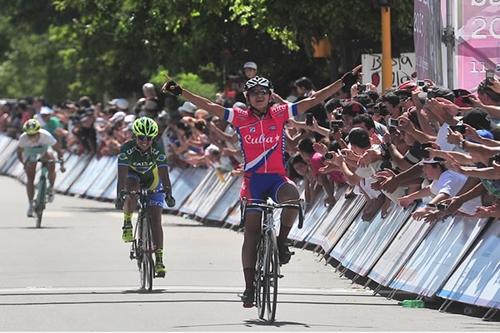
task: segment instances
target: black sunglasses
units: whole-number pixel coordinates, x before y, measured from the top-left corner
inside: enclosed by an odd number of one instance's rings
[[[146,136],[142,135],[138,135],[137,138],[138,139],[142,141],[148,140],[146,141],[152,141],[153,139],[153,137]]]

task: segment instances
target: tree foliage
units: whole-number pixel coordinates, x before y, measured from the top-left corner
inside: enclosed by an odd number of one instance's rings
[[[188,82],[194,82],[204,94],[211,95],[214,84],[220,88],[225,76],[238,73],[244,61],[253,60],[259,64],[259,72],[272,78],[282,93],[286,93],[288,82],[302,75],[311,76],[320,86],[357,62],[361,53],[380,51],[380,14],[369,0],[323,0],[307,1],[259,0],[42,0],[34,1],[0,0],[3,10],[0,16],[0,95],[17,96],[43,94],[54,101],[86,94],[98,99],[104,95],[126,97],[138,92],[142,84],[150,79],[157,80],[162,70],[168,69],[169,73]],[[413,47],[412,33],[413,1],[393,1],[393,31],[397,33],[392,41],[400,51],[411,51]],[[332,59],[312,59],[311,38],[328,36],[333,46]]]

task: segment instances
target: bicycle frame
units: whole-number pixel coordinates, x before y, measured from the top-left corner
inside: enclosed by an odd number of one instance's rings
[[[132,243],[130,253],[130,259],[136,259],[139,271],[140,271],[140,281],[141,289],[151,291],[153,286],[154,270],[154,264],[152,255],[154,251],[154,248],[150,213],[148,211],[148,195],[153,192],[146,189],[141,189],[138,191],[126,191],[124,195],[131,195],[138,196],[137,200],[138,216],[134,231],[134,240]]]
[[[278,289],[278,279],[282,277],[280,273],[280,266],[275,225],[273,213],[275,208],[291,208],[299,210],[299,229],[303,226],[303,217],[302,200],[297,203],[283,203],[279,204],[269,203],[247,203],[244,198],[242,210],[242,219],[245,220],[246,209],[251,208],[258,208],[262,210],[261,231],[260,239],[257,248],[256,276],[255,277],[255,297],[259,318],[267,320],[270,323],[274,322],[276,313]]]

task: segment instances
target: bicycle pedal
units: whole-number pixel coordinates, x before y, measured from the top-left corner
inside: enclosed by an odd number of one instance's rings
[[[278,278],[283,278],[285,276],[281,274],[280,275],[279,273]]]
[[[153,277],[158,278],[165,278],[165,272],[161,272],[163,273],[155,273],[155,276]]]
[[[295,252],[291,251],[290,254],[291,255],[295,255]]]

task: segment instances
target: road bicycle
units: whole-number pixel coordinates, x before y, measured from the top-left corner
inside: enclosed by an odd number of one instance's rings
[[[130,259],[132,260],[136,259],[139,272],[140,272],[140,288],[144,290],[151,291],[153,286],[153,280],[155,276],[153,255],[154,251],[154,245],[152,233],[152,228],[151,215],[148,209],[148,196],[157,192],[146,189],[141,189],[138,191],[123,191],[122,196],[137,196],[137,201],[138,213],[137,220],[134,231],[134,239],[131,245],[130,254]]]
[[[248,202],[244,198],[242,210],[243,214],[242,219],[244,222],[246,210],[250,208],[256,208],[262,210],[261,233],[259,242],[257,248],[257,256],[255,282],[255,299],[259,318],[265,320],[270,323],[274,322],[276,313],[278,292],[278,279],[283,277],[280,273],[279,255],[277,241],[274,217],[274,209],[291,208],[299,210],[299,221],[298,228],[302,229],[304,217],[302,200],[296,201],[285,202],[278,204],[271,202]]]
[[[61,171],[64,172],[65,170],[63,166],[63,162],[61,161],[50,160],[38,159],[37,162],[40,162],[42,166],[38,182],[36,188],[36,196],[34,202],[34,210],[36,217],[36,228],[40,228],[44,211],[46,207],[47,199],[47,191],[48,169],[48,163],[53,162],[61,164]]]

